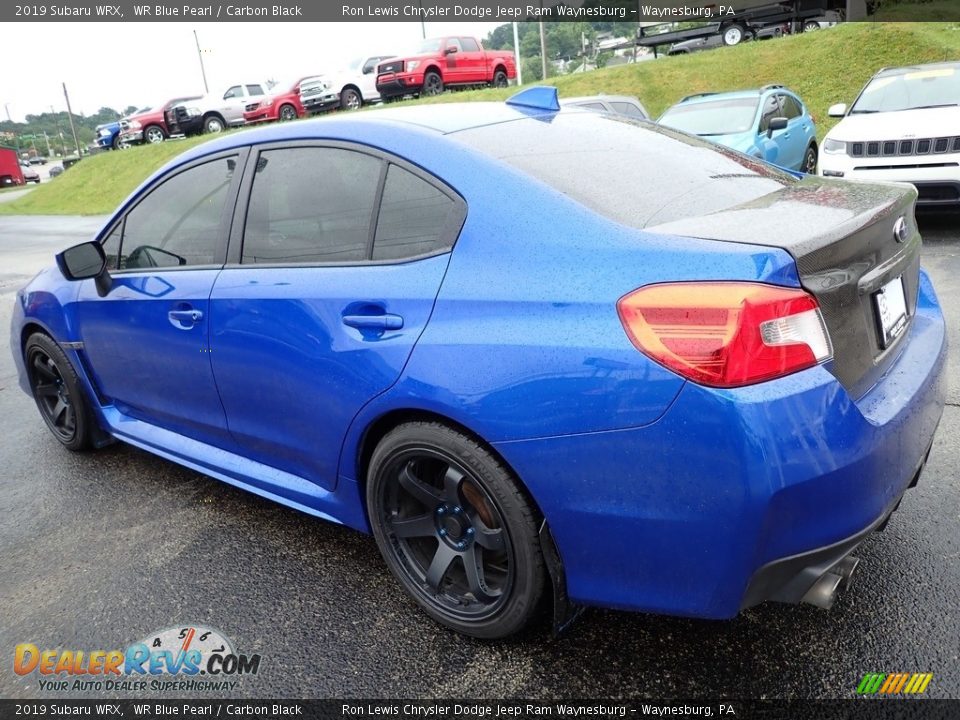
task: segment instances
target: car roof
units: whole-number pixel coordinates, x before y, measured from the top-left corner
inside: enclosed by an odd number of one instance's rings
[[[785,93],[796,96],[796,93],[783,85],[771,84],[759,88],[722,92],[708,92],[686,96],[675,104],[691,104],[705,102],[709,102],[721,99],[727,99],[759,97],[772,92]]]
[[[232,133],[189,150],[175,161],[179,164],[214,153],[253,144],[331,137],[345,133],[362,141],[362,136],[373,130],[401,126],[444,135],[478,127],[515,121],[555,113],[547,109],[519,108],[502,103],[480,102],[476,103],[442,103],[410,107],[381,109],[365,112],[335,115],[291,123],[273,124],[259,128]],[[574,107],[565,109],[561,112],[591,112]]]
[[[941,62],[913,65],[891,68],[883,68],[876,73],[873,77],[882,77],[895,76],[923,70],[933,70],[943,68],[951,68],[956,69],[960,68],[960,62],[954,61]]]
[[[583,96],[561,99],[560,102],[561,106],[601,100],[621,102],[639,103],[639,99],[633,96],[619,95],[597,94],[598,95]]]

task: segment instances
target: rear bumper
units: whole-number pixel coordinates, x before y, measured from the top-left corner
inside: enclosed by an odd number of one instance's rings
[[[721,619],[733,617],[746,605],[766,599],[795,600],[799,590],[784,587],[805,568],[842,558],[890,513],[915,476],[931,444],[944,406],[946,342],[945,324],[929,279],[922,272],[917,309],[899,357],[873,388],[855,402],[822,365],[779,380],[733,390],[715,390],[687,382],[668,411],[652,425],[616,431],[498,443],[496,448],[525,481],[544,513],[564,563],[570,597],[576,602],[669,614]]]
[[[892,506],[866,528],[848,537],[829,545],[770,562],[756,571],[751,578],[741,601],[741,609],[745,609],[766,601],[772,601],[796,604],[802,602],[819,578],[833,569],[846,558],[875,531],[882,530],[902,501],[902,494]],[[918,483],[929,453],[929,449],[908,486],[913,488]]]

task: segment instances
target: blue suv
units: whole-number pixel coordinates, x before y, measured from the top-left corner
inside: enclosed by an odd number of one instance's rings
[[[704,93],[688,96],[667,110],[660,118],[660,124],[706,138],[712,141],[785,168],[809,174],[816,172],[818,156],[815,120],[799,97],[781,85],[768,85],[759,89],[720,93]]]

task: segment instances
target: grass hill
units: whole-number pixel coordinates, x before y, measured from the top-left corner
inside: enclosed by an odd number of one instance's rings
[[[550,78],[548,83],[558,86],[562,98],[600,93],[637,95],[654,117],[685,95],[698,92],[743,89],[771,83],[782,83],[800,94],[818,121],[818,134],[821,139],[837,120],[826,116],[827,107],[836,102],[851,102],[867,80],[881,67],[960,59],[960,23],[871,23],[848,23],[826,30],[680,56],[669,57],[580,74]],[[127,194],[167,160],[207,138],[194,138],[89,157],[52,182],[44,184],[20,199],[0,205],[0,214],[100,214],[112,211]],[[412,101],[418,103],[439,102],[494,101],[508,98],[515,88],[451,92],[439,97]]]

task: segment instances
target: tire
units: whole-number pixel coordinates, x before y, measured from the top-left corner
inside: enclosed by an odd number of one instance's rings
[[[803,163],[799,171],[809,174],[816,174],[818,159],[818,150],[816,144],[812,143],[805,152]]]
[[[814,21],[808,21],[803,24],[803,32],[810,32],[822,29],[821,28],[818,22]]]
[[[745,39],[747,34],[744,26],[735,23],[730,25],[723,30],[722,38],[724,45],[731,46],[739,44]]]
[[[217,115],[211,115],[203,119],[203,133],[218,133],[223,131],[225,127],[225,123],[221,117]]]
[[[295,107],[289,104],[285,104],[280,107],[278,114],[278,120],[281,122],[288,122],[297,119],[297,113]]]
[[[351,111],[361,109],[363,102],[360,93],[354,88],[349,87],[343,89],[340,95],[340,109]]]
[[[119,136],[119,132],[113,139],[111,143],[111,147],[113,150],[117,150],[121,149],[120,134]]]
[[[538,537],[539,514],[498,459],[474,440],[440,423],[414,422],[399,426],[383,437],[372,454],[367,475],[367,507],[376,542],[390,570],[408,594],[430,617],[448,628],[473,637],[490,640],[507,637],[527,627],[538,613],[546,582],[545,568]]]
[[[166,139],[166,134],[160,126],[156,125],[148,125],[143,131],[143,139],[146,144],[158,144],[162,142]]]
[[[95,423],[78,377],[71,363],[53,339],[42,333],[35,333],[28,338],[24,348],[24,357],[31,390],[41,416],[56,439],[69,450],[82,451],[92,448]]]
[[[494,75],[491,85],[497,88],[505,88],[509,85],[507,74],[502,70],[497,70]]]
[[[440,75],[434,71],[430,71],[425,74],[421,94],[425,96],[434,96],[442,94],[444,90],[444,84]]]

